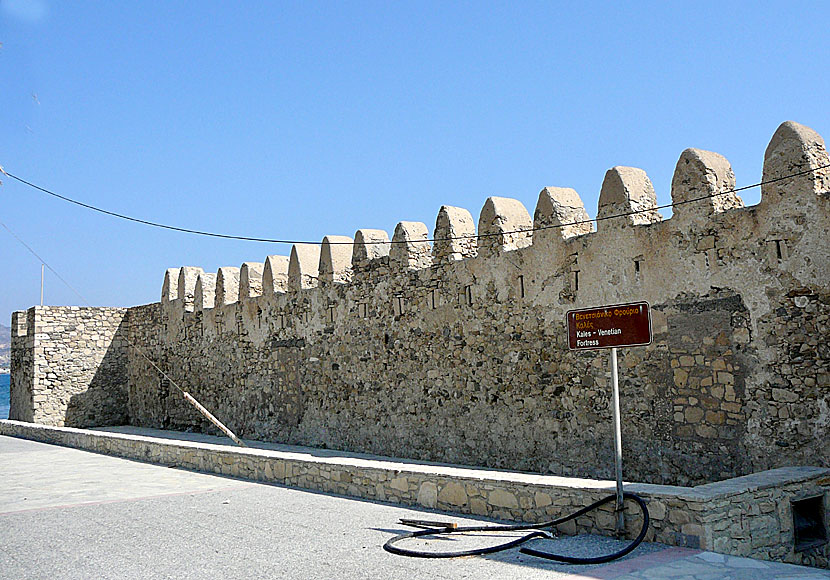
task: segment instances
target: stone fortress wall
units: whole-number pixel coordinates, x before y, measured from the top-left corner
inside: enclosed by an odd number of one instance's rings
[[[628,481],[693,485],[790,465],[830,466],[830,347],[827,339],[830,298],[830,169],[820,169],[764,185],[759,205],[743,207],[729,162],[719,154],[690,148],[680,155],[672,184],[673,217],[665,221],[654,209],[657,199],[648,177],[640,168],[616,167],[607,172],[601,191],[595,232],[575,190],[543,188],[533,216],[515,199],[488,197],[476,224],[467,209],[441,207],[431,243],[424,223],[399,222],[390,241],[385,231],[360,229],[353,238],[328,235],[320,245],[295,245],[289,254],[207,273],[196,267],[173,268],[165,274],[161,302],[128,309],[117,326],[133,346],[125,346],[78,344],[69,350],[114,351],[111,359],[121,365],[111,401],[129,422],[143,426],[214,431],[206,421],[153,369],[139,349],[242,437],[437,461],[573,476],[612,478],[614,461],[607,352],[571,352],[567,347],[565,312],[576,308],[645,300],[653,307],[654,343],[619,351],[625,473]],[[60,400],[62,389],[78,389],[86,377],[67,374],[69,356],[50,368],[60,380],[43,393],[43,360],[50,345],[66,343],[66,335],[41,332],[37,318],[60,310],[37,307],[15,317],[12,405],[16,417],[38,421],[46,416],[27,414],[37,394]],[[763,179],[768,181],[830,164],[822,138],[809,128],[788,121],[777,129],[765,153]],[[68,426],[97,425],[118,419],[107,401],[94,397],[96,410],[63,419]]]
[[[12,349],[11,404],[9,419],[56,426],[71,425],[120,425],[128,422],[127,405],[127,348],[125,329],[126,308],[69,307],[39,306],[12,315]]]

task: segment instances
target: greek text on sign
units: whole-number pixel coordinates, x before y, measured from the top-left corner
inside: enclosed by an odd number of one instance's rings
[[[647,302],[630,303],[568,311],[566,315],[569,344],[569,348],[573,350],[638,346],[650,344],[652,340],[650,309]]]

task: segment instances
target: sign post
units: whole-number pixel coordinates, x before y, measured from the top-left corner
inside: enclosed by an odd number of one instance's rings
[[[612,346],[611,351],[612,400],[615,443],[615,466],[616,488],[616,499],[617,533],[621,534],[624,529],[623,495],[622,474],[622,458],[621,427],[618,380],[617,348]]]
[[[568,311],[566,315],[570,350],[593,350],[610,348],[610,360],[612,384],[612,401],[615,444],[616,507],[616,532],[621,535],[624,531],[621,427],[618,376],[617,348],[646,345],[652,343],[652,332],[650,310],[647,302],[631,303]]]

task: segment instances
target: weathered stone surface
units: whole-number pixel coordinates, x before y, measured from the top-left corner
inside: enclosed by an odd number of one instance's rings
[[[197,279],[195,291],[195,301],[194,305],[196,311],[201,311],[206,309],[210,309],[214,307],[216,290],[216,281],[217,275],[214,273],[208,273],[202,272]]]
[[[533,225],[533,244],[543,240],[563,240],[577,236],[592,233],[593,225],[581,199],[576,191],[570,188],[546,187],[540,192],[534,214]]]
[[[527,247],[531,244],[533,222],[527,210],[522,203],[514,199],[494,196],[487,199],[480,213],[478,228],[478,250],[481,255],[486,256]]]
[[[320,255],[320,246],[312,244],[294,244],[292,248],[289,261],[288,278],[288,290],[293,291],[316,287],[318,283]]]
[[[266,258],[265,265],[263,272],[263,293],[266,295],[272,295],[280,293],[284,293],[287,291],[288,281],[289,257],[278,255],[271,255]]]
[[[652,209],[656,206],[656,195],[651,181],[642,169],[631,167],[616,166],[607,171],[601,189],[597,217],[598,221],[597,230],[623,227],[627,225],[643,225],[659,222],[662,218],[658,212]]]
[[[743,201],[735,192],[735,177],[731,165],[725,157],[713,152],[690,148],[683,151],[677,163],[672,181],[673,216],[681,217],[698,215],[707,216],[743,206]],[[710,249],[705,247],[698,249]]]
[[[543,492],[536,492],[534,495],[535,506],[538,508],[542,508],[552,504],[552,500],[551,496],[547,493]]]
[[[436,484],[431,482],[423,482],[418,489],[417,502],[421,506],[433,509],[437,506],[438,496],[438,489]]]
[[[222,306],[235,303],[239,300],[239,288],[240,270],[236,267],[220,267],[217,272],[215,301],[214,302],[216,306]]]
[[[178,290],[179,268],[168,268],[165,273],[162,291],[162,302],[169,302],[178,299]]]
[[[779,126],[768,145],[764,155],[763,182],[769,182],[762,185],[762,204],[766,202],[796,204],[800,203],[799,198],[809,202],[811,196],[817,195],[830,196],[830,168],[826,167],[830,162],[823,137],[810,128],[792,121],[786,121]],[[810,169],[816,169],[792,178],[770,182],[786,175],[804,172]]]
[[[181,267],[179,273],[177,287],[177,299],[182,301],[186,311],[193,311],[195,300],[195,289],[198,278],[203,272],[202,268],[196,267]]]
[[[263,281],[264,263],[254,262],[245,262],[240,266],[239,283],[239,297],[240,301],[245,301],[262,295],[263,291]]]
[[[409,480],[405,477],[398,477],[391,480],[389,484],[389,487],[396,491],[403,492],[407,492],[409,489]]]
[[[398,222],[391,243],[390,254],[389,252],[390,263],[405,270],[416,270],[429,267],[432,261],[430,253],[430,245],[428,241],[428,231],[426,225],[420,222]]]
[[[437,496],[438,501],[454,506],[463,506],[467,504],[468,498],[464,484],[457,482],[450,482],[443,486]]]
[[[385,231],[374,229],[360,229],[355,232],[352,260],[353,265],[382,258],[388,256],[391,248],[388,235]]]
[[[477,250],[477,244],[475,228],[475,223],[469,211],[463,208],[448,206],[442,206],[439,211],[434,232],[433,259],[435,263],[450,262],[475,257]]]
[[[322,243],[319,267],[319,279],[322,284],[344,284],[350,282],[352,274],[351,268],[354,240],[346,236],[325,236]]]
[[[490,492],[489,499],[490,504],[497,507],[512,508],[518,508],[518,501],[515,495],[511,492],[500,489],[497,488]]]

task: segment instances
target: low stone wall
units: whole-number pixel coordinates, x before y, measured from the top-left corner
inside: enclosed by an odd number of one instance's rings
[[[355,497],[517,521],[542,522],[564,515],[614,492],[613,482],[419,463],[379,457],[281,445],[278,449],[239,448],[219,444],[158,438],[128,434],[46,426],[12,421],[0,421],[0,435],[14,436],[133,459]],[[645,484],[628,484],[625,489],[640,494],[648,503],[652,523],[647,540],[729,554],[801,564],[827,567],[830,548],[827,544],[795,553],[791,501],[813,497],[822,497],[825,530],[830,524],[830,468],[794,467],[773,470],[696,487],[685,487]],[[613,503],[558,528],[564,534],[589,532],[610,535],[614,533]],[[630,537],[642,523],[627,506],[626,526]]]

